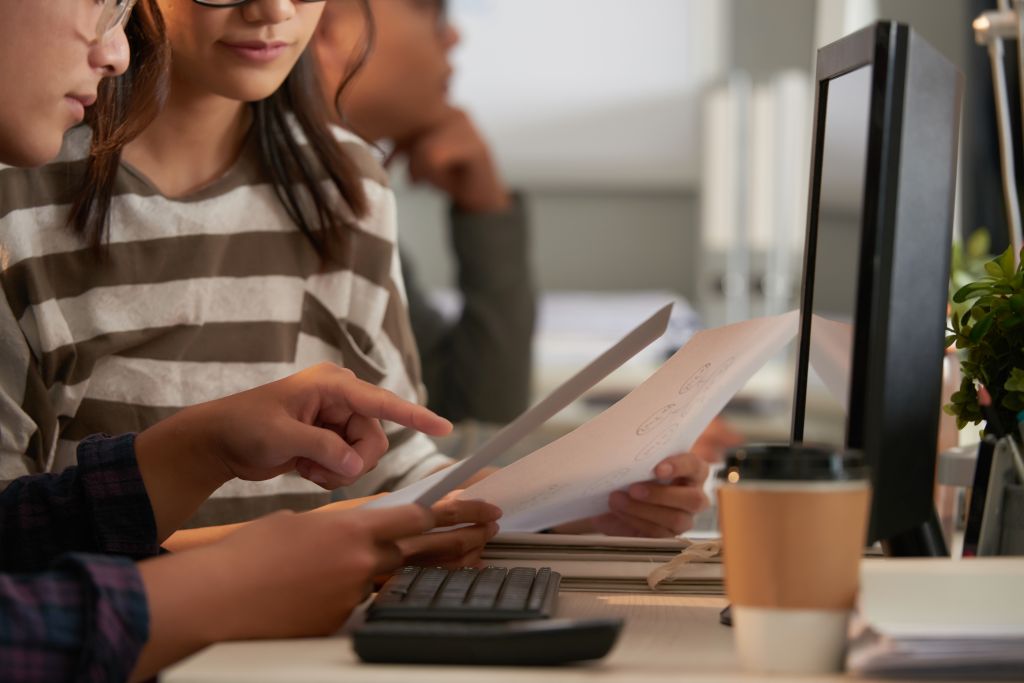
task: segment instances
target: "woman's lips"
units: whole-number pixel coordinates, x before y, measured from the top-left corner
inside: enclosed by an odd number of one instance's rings
[[[284,42],[273,42],[251,41],[229,42],[223,41],[218,43],[243,59],[250,61],[261,63],[271,62],[283,54],[290,45]]]
[[[96,99],[95,95],[68,95],[64,98],[76,122],[80,122],[84,120],[86,107],[93,105]]]

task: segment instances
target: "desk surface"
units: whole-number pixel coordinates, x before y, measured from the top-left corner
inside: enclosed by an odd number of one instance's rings
[[[612,653],[601,661],[585,665],[556,668],[475,667],[372,665],[360,664],[344,635],[320,639],[227,643],[213,646],[178,665],[159,679],[164,683],[224,683],[228,681],[306,683],[349,682],[416,683],[502,683],[508,681],[629,681],[677,683],[692,680],[724,682],[756,680],[760,678],[740,671],[734,652],[731,631],[718,623],[718,613],[725,604],[724,598],[634,594],[561,593],[557,615],[576,617],[625,617],[626,625]],[[801,683],[848,680],[843,676],[801,678]]]

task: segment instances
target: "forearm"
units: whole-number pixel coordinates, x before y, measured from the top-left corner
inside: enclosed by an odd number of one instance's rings
[[[162,545],[166,549],[172,552],[177,553],[201,547],[219,541],[247,525],[247,522],[189,529],[180,529],[169,536]],[[320,507],[315,511],[339,511],[358,507],[376,498],[387,494],[381,494],[337,501]]]
[[[180,529],[171,534],[162,544],[165,549],[173,553],[179,553],[204,546],[221,540],[245,525],[247,523],[239,523],[189,529]]]
[[[452,210],[452,236],[459,269],[458,283],[464,299],[462,315],[449,334],[446,383],[442,390],[448,409],[465,417],[487,422],[502,423],[510,421],[529,406],[532,340],[536,311],[536,293],[531,272],[525,208],[518,198],[507,211],[495,214],[471,214]]]
[[[154,676],[162,669],[215,642],[237,637],[240,632],[234,615],[245,611],[240,603],[244,598],[232,580],[230,569],[212,560],[205,549],[164,556],[143,562],[138,565],[149,608],[149,638],[142,650],[132,674],[132,680],[145,680]]]
[[[156,522],[157,537],[161,543],[178,530],[213,492],[231,478],[231,474],[218,458],[209,452],[212,440],[199,429],[204,423],[199,414],[204,405],[186,409],[142,432],[136,438],[135,447],[138,463],[150,500]]]

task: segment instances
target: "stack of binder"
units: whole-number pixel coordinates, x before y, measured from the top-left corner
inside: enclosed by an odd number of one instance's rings
[[[858,673],[878,675],[1009,678],[1021,680],[1024,674],[1024,558],[977,558],[961,561],[941,559],[867,560],[862,563],[859,607],[848,657],[848,669]]]
[[[676,557],[690,546],[691,541],[677,538],[661,539],[614,537],[599,535],[577,535],[509,533],[498,535],[487,544],[482,559],[489,564],[505,566],[549,567],[562,575],[561,590],[568,591],[619,593],[650,592],[648,576],[655,570]],[[670,578],[660,582],[655,590],[660,593],[683,595],[724,595],[722,567],[719,558],[702,559],[698,558],[675,570]]]

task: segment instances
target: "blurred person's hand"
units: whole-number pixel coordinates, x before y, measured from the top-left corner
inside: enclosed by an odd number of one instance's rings
[[[320,511],[298,514],[283,511],[250,523],[219,541],[191,550],[145,561],[138,564],[146,594],[150,618],[149,640],[136,667],[136,676],[153,675],[164,662],[174,661],[211,643],[227,640],[324,636],[338,630],[354,608],[371,593],[373,577],[393,571],[404,563],[398,541],[424,532],[434,525],[433,514],[421,507],[408,505],[389,509]]]
[[[413,139],[399,143],[394,155],[404,155],[408,161],[412,181],[429,183],[448,195],[455,206],[464,211],[478,213],[503,211],[510,206],[510,195],[499,173],[487,144],[467,114],[450,106],[444,116]]]
[[[722,462],[726,450],[742,445],[746,440],[744,436],[733,428],[722,417],[715,417],[698,438],[691,449],[693,453],[709,464],[714,464]]]
[[[456,498],[462,490],[454,490],[431,508],[437,528],[460,527],[448,530],[432,532],[400,540],[398,545],[404,556],[404,565],[439,566],[451,569],[479,566],[484,545],[499,531],[497,521],[502,513],[498,507],[480,500],[460,500]]]

